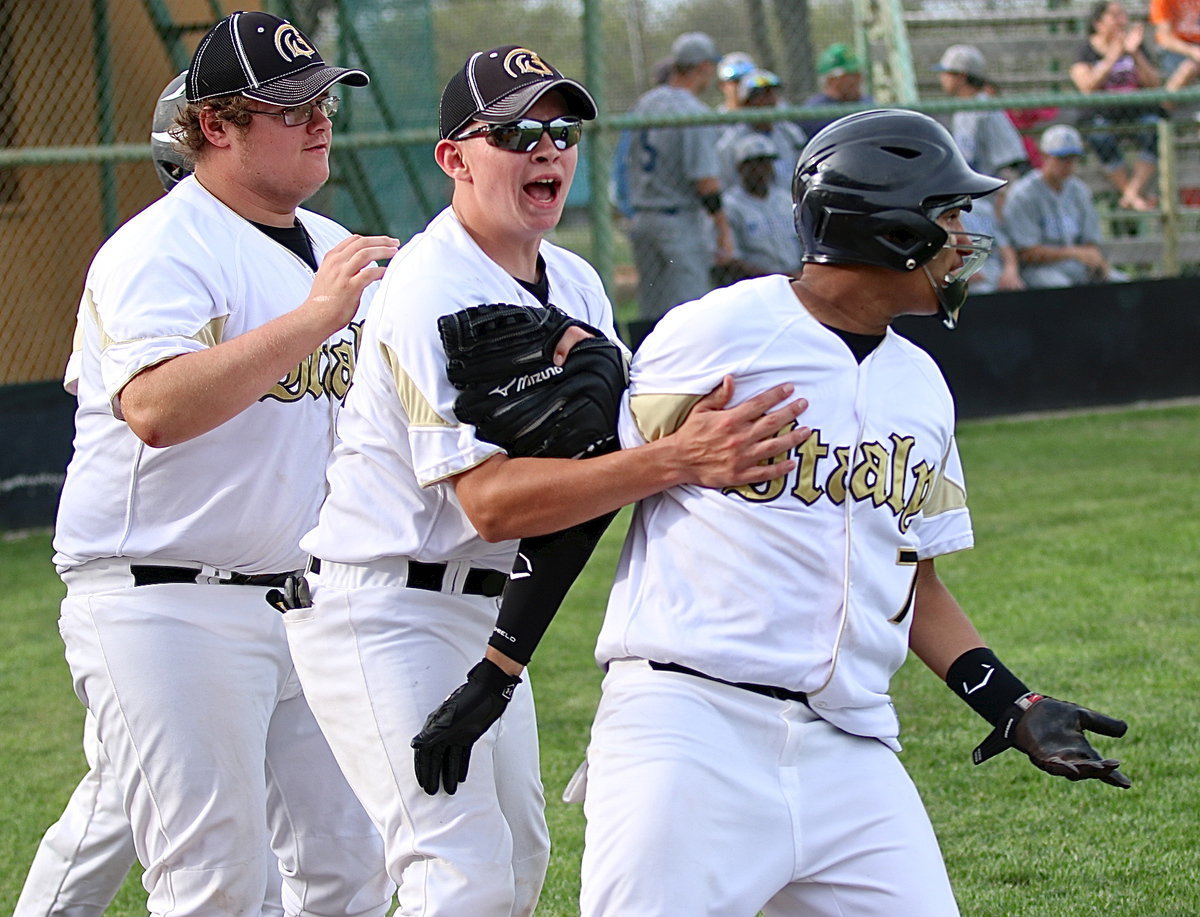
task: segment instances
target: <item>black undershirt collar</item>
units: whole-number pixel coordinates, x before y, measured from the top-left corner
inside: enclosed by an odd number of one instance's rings
[[[548,305],[549,299],[549,285],[544,258],[539,254],[537,258],[536,267],[537,280],[533,281],[526,281],[519,278],[513,278],[525,289],[537,298],[540,303],[544,306]]]
[[[884,334],[876,335],[851,332],[822,323],[826,328],[841,338],[850,350],[858,363],[862,363],[884,339]]]
[[[311,240],[302,223],[296,218],[292,227],[277,227],[252,221],[252,225],[299,257],[315,272],[318,268]]]

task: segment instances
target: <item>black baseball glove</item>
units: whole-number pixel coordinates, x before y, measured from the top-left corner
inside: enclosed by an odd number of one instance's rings
[[[461,393],[453,405],[459,421],[475,425],[479,438],[502,446],[515,456],[583,458],[617,448],[615,428],[620,399],[628,380],[623,351],[596,329],[565,314],[554,306],[540,307],[504,304],[474,306],[439,318],[438,327],[447,357],[447,377]],[[562,367],[553,365],[552,355],[565,330],[576,325],[595,335],[574,345]]]
[[[1011,706],[994,730],[974,751],[973,760],[978,764],[1009,747],[1014,747],[1025,753],[1034,765],[1045,772],[1072,780],[1097,779],[1120,788],[1130,788],[1132,781],[1118,770],[1120,760],[1101,758],[1084,735],[1084,730],[1119,738],[1125,734],[1128,725],[1123,721],[1072,703],[1030,693]]]
[[[452,796],[467,775],[471,750],[475,741],[491,727],[504,711],[520,678],[506,673],[489,660],[484,659],[469,671],[466,682],[455,690],[427,718],[423,728],[410,742],[415,751],[415,769],[418,782],[427,795],[436,795],[440,785]]]

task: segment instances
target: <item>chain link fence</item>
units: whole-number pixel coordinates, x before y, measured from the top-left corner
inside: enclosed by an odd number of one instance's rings
[[[76,309],[89,259],[111,231],[162,193],[149,162],[148,130],[155,99],[163,87],[186,64],[197,41],[217,19],[240,8],[266,9],[298,24],[330,60],[363,67],[374,77],[370,88],[345,90],[337,123],[331,181],[308,205],[359,231],[410,236],[448,202],[449,184],[432,160],[440,88],[471,51],[507,43],[523,43],[595,91],[602,117],[587,133],[564,221],[552,238],[591,259],[605,277],[622,321],[638,317],[637,276],[627,221],[612,193],[614,155],[621,138],[655,122],[626,114],[656,81],[655,69],[682,31],[702,30],[713,36],[720,52],[743,51],[778,78],[777,108],[759,108],[748,115],[715,112],[723,99],[716,85],[700,96],[715,111],[692,119],[728,133],[740,121],[784,124],[852,110],[853,102],[802,112],[797,107],[822,87],[823,54],[836,42],[863,62],[863,87],[880,105],[898,101],[888,73],[897,41],[874,37],[871,24],[882,5],[907,25],[908,61],[920,90],[914,106],[949,117],[932,65],[947,44],[976,40],[990,59],[999,100],[969,103],[982,109],[1012,102],[1013,110],[1054,109],[1052,116],[1022,125],[1032,139],[1048,122],[1074,123],[1088,135],[1097,131],[1084,114],[1100,105],[1070,84],[1070,59],[1087,35],[1090,4],[990,2],[972,13],[892,0],[306,0],[251,3],[244,0],[0,0],[0,248],[5,280],[0,300],[0,385],[58,379],[70,349]],[[1200,205],[1200,141],[1193,116],[1198,104],[1185,90],[1164,124],[1117,123],[1104,126],[1118,139],[1155,131],[1156,167],[1150,211],[1123,208],[1093,150],[1078,169],[1093,191],[1112,259],[1136,276],[1170,276],[1200,260],[1193,206]],[[1137,143],[1121,142],[1122,156],[1133,167]],[[1143,17],[1146,4],[1130,3],[1131,16]],[[725,176],[729,187],[739,180],[736,167]]]

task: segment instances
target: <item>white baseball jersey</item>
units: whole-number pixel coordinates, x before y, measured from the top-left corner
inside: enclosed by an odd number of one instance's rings
[[[790,382],[811,405],[799,420],[814,432],[797,450],[798,470],[771,483],[723,491],[682,485],[640,502],[625,546],[595,655],[602,666],[625,657],[677,663],[728,681],[773,685],[806,692],[816,713],[848,733],[875,737],[898,749],[899,724],[888,693],[890,677],[906,657],[917,561],[973,546],[973,539],[953,429],[953,401],[937,366],[924,352],[892,331],[860,365],[840,337],[817,322],[798,301],[785,277],[769,276],[723,288],[668,313],[638,351],[619,425],[623,446],[637,445],[672,431],[696,399],[730,373],[737,379],[733,404],[776,384]]]
[[[997,175],[1004,167],[1027,162],[1028,156],[1019,132],[1005,113],[999,110],[984,111],[959,111],[952,114],[950,130],[962,153],[972,168],[989,175]],[[990,94],[981,91],[976,98],[989,99]]]
[[[306,551],[324,560],[361,564],[385,557],[404,557],[427,562],[464,561],[508,572],[515,555],[516,541],[491,544],[480,538],[458,502],[449,477],[478,465],[500,449],[476,438],[474,426],[458,424],[452,408],[457,392],[448,381],[437,325],[438,317],[471,306],[501,302],[540,305],[536,298],[477,246],[448,207],[392,259],[368,318],[353,387],[339,418],[338,441],[328,470],[329,496],[322,508],[318,527],[301,542]],[[546,264],[550,303],[616,339],[611,308],[598,275],[582,258],[544,241],[539,249]]]
[[[358,317],[249,408],[207,434],[163,450],[144,445],[116,415],[119,390],[138,372],[172,357],[201,350],[237,336],[295,308],[307,296],[315,274],[306,263],[209,194],[192,176],[125,224],[100,249],[89,270],[80,307],[81,348],[68,369],[68,386],[78,377],[75,453],[68,469],[55,533],[55,560],[61,570],[103,557],[155,558],[206,563],[219,569],[254,574],[303,568],[305,559],[298,547],[300,536],[313,524],[324,489],[321,462],[311,454],[312,443],[332,443],[334,412],[350,384],[362,315],[375,285],[365,293]],[[297,214],[309,235],[317,262],[349,232],[324,216],[301,209]]]
[[[724,209],[734,238],[737,257],[767,272],[780,273],[794,273],[800,268],[803,249],[795,228],[791,195],[781,184],[771,184],[764,198],[751,194],[740,184],[723,192]]]

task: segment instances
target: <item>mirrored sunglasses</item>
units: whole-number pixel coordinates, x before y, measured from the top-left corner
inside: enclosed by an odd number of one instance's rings
[[[485,137],[490,145],[505,150],[522,153],[531,152],[539,143],[543,133],[548,134],[555,147],[564,151],[580,142],[583,127],[581,118],[566,116],[546,121],[530,118],[523,118],[516,121],[480,127],[451,138],[457,142],[478,137]]]

